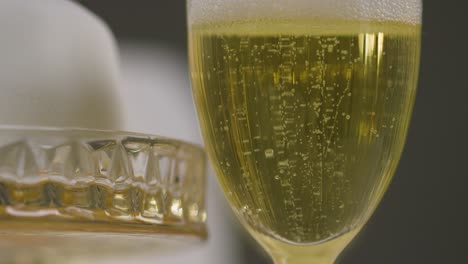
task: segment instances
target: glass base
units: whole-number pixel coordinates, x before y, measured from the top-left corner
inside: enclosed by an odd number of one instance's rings
[[[48,229],[50,222],[20,223],[9,227],[8,231],[0,230],[0,250],[2,263],[21,264],[46,263],[50,264],[61,263],[98,263],[114,259],[142,257],[147,256],[155,260],[163,256],[182,252],[194,245],[200,240],[194,236],[181,235],[158,229],[152,230],[154,234],[142,233],[115,233],[115,226],[107,226],[103,228],[96,227],[96,225],[76,224],[71,223],[58,225],[63,231],[37,231],[28,230],[24,232],[25,226],[40,226]],[[97,230],[113,230],[110,232],[95,232],[85,231],[86,229]],[[71,231],[78,228],[80,231]],[[22,230],[14,230],[18,227]]]

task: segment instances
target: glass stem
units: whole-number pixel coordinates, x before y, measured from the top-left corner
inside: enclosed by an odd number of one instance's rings
[[[343,234],[333,239],[316,244],[308,245],[295,245],[284,243],[274,239],[263,237],[262,245],[272,258],[275,264],[333,264],[338,256],[352,239],[359,230],[360,229],[354,229],[356,230]]]

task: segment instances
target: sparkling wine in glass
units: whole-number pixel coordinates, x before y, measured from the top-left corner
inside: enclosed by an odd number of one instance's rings
[[[403,149],[415,96],[419,64],[422,3],[418,0],[338,0],[334,1],[318,0],[262,0],[252,1],[188,0],[189,47],[193,92],[201,127],[208,153],[230,205],[244,226],[270,254],[276,263],[332,263],[368,220],[381,199],[395,171]]]

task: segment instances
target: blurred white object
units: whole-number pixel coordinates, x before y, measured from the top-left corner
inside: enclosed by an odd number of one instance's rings
[[[169,136],[201,144],[201,140],[190,88],[187,58],[170,49],[153,45],[140,45],[133,43],[124,43],[120,49],[123,76],[122,95],[124,99],[124,108],[126,115],[126,130]],[[176,254],[165,257],[150,258],[150,256],[143,258],[131,258],[120,260],[120,262],[110,261],[105,263],[113,264],[117,263],[122,264],[127,263],[132,260],[136,263],[149,263],[180,264],[184,263],[197,264],[235,264],[239,263],[238,237],[235,233],[236,230],[232,223],[232,218],[229,209],[211,170],[208,176],[206,199],[208,214],[208,240],[201,246],[188,247]]]
[[[121,46],[120,50],[122,69],[122,93],[126,128],[135,131],[156,134],[194,142],[201,142],[195,111],[191,96],[188,70],[185,59],[178,53],[160,47],[140,45],[128,43]]]
[[[120,114],[118,90],[118,59],[113,38],[107,27],[95,16],[75,3],[67,0],[0,0],[0,124],[9,124],[53,126],[69,126],[108,129],[120,129]]]

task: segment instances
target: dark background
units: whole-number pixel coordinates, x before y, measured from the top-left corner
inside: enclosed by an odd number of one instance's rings
[[[381,204],[365,228],[342,255],[339,262],[343,264],[362,263],[468,263],[468,79],[468,1],[458,0],[433,1],[424,1],[423,42],[419,88],[411,126],[405,150],[397,172],[393,181]],[[166,45],[186,55],[186,20],[185,0],[159,1],[142,1],[86,0],[80,2],[96,13],[106,21],[119,39],[139,40]],[[271,263],[248,242],[243,247],[244,263]]]

